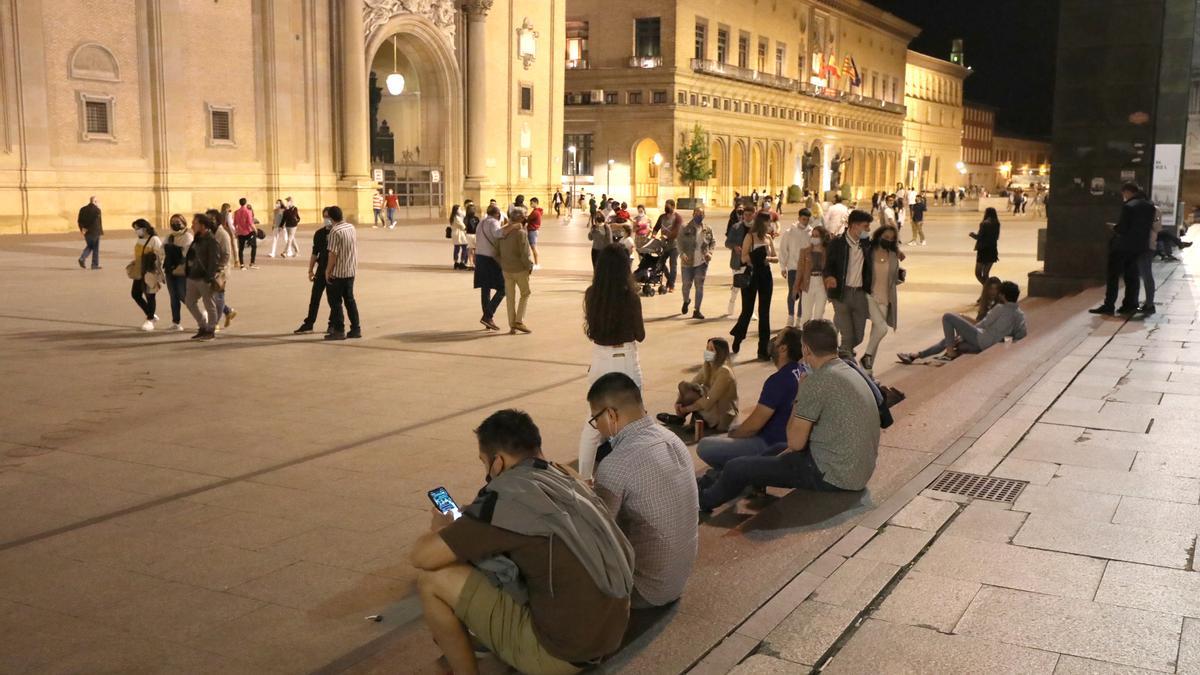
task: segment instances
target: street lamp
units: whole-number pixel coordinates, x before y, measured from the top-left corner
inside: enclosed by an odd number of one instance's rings
[[[575,145],[567,147],[571,157],[570,169],[571,181],[571,205],[569,205],[569,213],[573,215],[574,205],[576,198],[576,182],[577,168],[576,161],[577,149]]]
[[[611,171],[615,161],[611,158],[607,160],[606,194],[611,195]]]

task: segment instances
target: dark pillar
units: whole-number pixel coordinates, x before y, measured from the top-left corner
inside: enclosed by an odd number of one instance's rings
[[[1187,94],[1197,0],[1061,0],[1053,129],[1053,165],[1049,203],[1045,269],[1030,275],[1029,294],[1060,297],[1103,281],[1109,234],[1106,223],[1115,221],[1120,213],[1120,183],[1133,179],[1149,191],[1155,143],[1182,143],[1186,126]]]

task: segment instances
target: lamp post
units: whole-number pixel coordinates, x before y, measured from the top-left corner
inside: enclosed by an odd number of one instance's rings
[[[577,149],[575,145],[567,147],[571,157],[570,169],[571,183],[571,204],[569,208],[569,213],[573,216],[574,205],[577,198],[576,191],[576,178],[577,170],[576,161]]]
[[[611,158],[607,160],[606,192],[611,198],[612,194],[611,189],[611,171],[615,161]]]

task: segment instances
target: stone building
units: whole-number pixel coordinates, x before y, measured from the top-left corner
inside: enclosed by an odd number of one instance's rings
[[[1024,188],[1039,186],[1049,188],[1051,165],[1051,144],[1048,140],[1020,137],[1008,134],[994,136],[993,159],[995,166],[993,188],[1000,189],[1010,186]]]
[[[978,186],[989,189],[993,188],[996,170],[996,166],[993,161],[993,144],[995,132],[995,108],[974,102],[965,102],[963,109],[963,160],[967,170],[966,179],[966,186]]]
[[[963,81],[971,72],[961,65],[909,50],[907,54],[905,86],[906,115],[903,128],[904,145],[901,181],[922,191],[945,187],[965,186],[967,182],[967,169],[963,157],[964,135]]]
[[[703,3],[699,0],[646,0],[636,3],[616,3],[606,0],[568,0],[566,22],[567,58],[564,150],[563,175],[589,192],[605,192],[632,203],[658,206],[669,197],[687,196],[689,191],[672,167],[678,151],[699,124],[710,153],[714,176],[697,187],[697,196],[711,203],[729,204],[734,192],[778,192],[794,185],[824,192],[839,186],[856,198],[898,182],[903,143],[906,50],[918,28],[859,0]]]
[[[378,176],[401,196],[406,215],[427,217],[468,196],[506,200],[515,192],[548,193],[560,182],[565,0],[72,0],[25,0],[0,4],[0,232],[72,231],[76,212],[90,195],[99,195],[110,228],[144,216],[161,225],[172,212],[189,213],[246,196],[266,221],[275,198],[291,195],[307,221],[318,220],[320,206],[339,202],[352,219],[370,222],[370,198]]]

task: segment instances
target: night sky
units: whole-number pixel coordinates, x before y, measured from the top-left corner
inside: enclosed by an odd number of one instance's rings
[[[868,0],[873,4],[922,28],[922,32],[909,47],[913,50],[944,59],[949,59],[952,38],[964,38],[966,64],[975,70],[963,86],[966,99],[997,107],[997,128],[1024,136],[1048,137],[1051,132],[1055,57],[1059,0]]]

